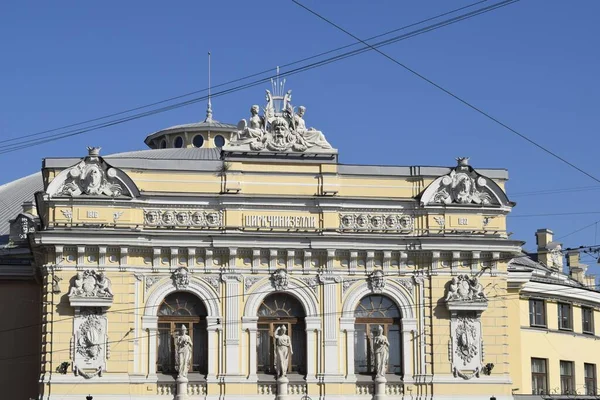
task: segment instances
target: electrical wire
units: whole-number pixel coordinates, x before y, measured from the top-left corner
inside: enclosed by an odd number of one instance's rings
[[[347,30],[311,9],[296,0],[290,0],[295,4],[302,8],[339,30],[366,45],[384,57],[426,82],[463,104],[504,128],[528,142],[543,151],[597,182],[600,183],[600,179],[589,173],[584,170],[553,151],[538,143],[532,139],[494,117],[488,113],[447,89],[413,69],[404,64],[363,40],[353,34]],[[511,4],[520,0],[515,0],[510,3]]]
[[[136,336],[125,340],[122,338],[118,340],[108,341],[98,344],[110,344],[128,342],[148,338],[159,335],[159,332]],[[518,295],[520,299],[520,293],[507,294],[488,297],[487,302],[495,301],[516,300]],[[207,326],[213,327],[215,326],[222,329],[226,326],[232,326],[241,325],[243,322],[237,320],[235,321],[225,321]],[[23,355],[0,358],[0,362],[10,360],[35,356],[39,356],[43,354],[49,354],[51,353],[32,353]],[[308,314],[304,317],[322,317],[328,315],[341,315],[347,313],[346,311],[335,311],[337,312],[325,313]],[[421,306],[420,304],[408,305],[395,305],[401,310],[411,308],[416,308]],[[71,347],[54,350],[52,350],[51,354],[63,352],[71,351]],[[430,307],[435,306],[439,303],[435,302],[423,302],[423,307]],[[552,292],[553,293],[579,288],[574,287],[553,290]]]
[[[186,97],[208,91],[210,88],[204,88],[151,103],[106,115],[83,121],[66,125],[59,127],[30,134],[15,136],[8,139],[0,140],[0,144],[6,143],[57,131],[121,115]],[[481,0],[476,2],[419,21],[414,23],[379,34],[371,37],[365,40],[369,41],[403,30],[461,11],[489,1],[491,0]],[[278,66],[284,68],[317,58],[329,54],[360,44],[360,42],[356,42],[342,46],[282,65]],[[215,85],[211,87],[213,89],[225,86],[272,72],[272,68],[255,73]]]
[[[437,29],[486,13],[511,4],[520,0],[504,0],[503,2],[479,9],[429,26],[370,45],[300,67],[248,83],[214,93],[211,97],[217,97],[259,85],[268,82],[272,79],[278,77],[285,77],[293,75],[361,54],[375,48],[384,46]],[[0,154],[3,154],[50,142],[81,134],[130,121],[182,107],[208,99],[208,96],[202,96],[182,102],[137,114],[115,120],[93,125],[86,127],[61,133],[38,139],[32,139],[11,145],[5,146],[0,152]]]
[[[521,258],[528,258],[538,253],[530,253],[517,256],[513,256],[495,259],[481,259],[468,263],[462,262],[462,268],[469,267],[478,266],[482,261],[505,262]],[[407,278],[417,274],[425,273],[429,274],[444,270],[451,270],[454,266],[450,265],[427,269],[423,268],[411,270],[407,270],[406,272],[414,275],[405,275]],[[265,290],[235,295],[206,298],[203,300],[208,300],[221,301],[230,298],[247,296],[253,294],[271,294],[274,290]],[[105,311],[106,313],[127,314],[131,311],[149,308],[145,305],[143,306],[126,308],[122,309]],[[46,324],[46,322],[4,329],[0,329],[0,334],[11,331],[30,328],[40,326]],[[73,320],[74,316],[72,316],[52,321],[56,323]],[[383,275],[387,277],[402,278],[403,276],[389,272]],[[582,250],[600,248],[600,245],[586,246],[577,249]],[[338,284],[334,282],[330,283],[323,283],[312,285],[307,285],[308,288],[315,288],[326,284]],[[560,251],[565,253],[571,250],[571,248],[565,248]],[[305,287],[287,289],[289,290],[301,290]],[[42,300],[41,304],[48,304]]]

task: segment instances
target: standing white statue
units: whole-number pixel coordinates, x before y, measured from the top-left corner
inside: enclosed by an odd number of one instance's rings
[[[182,325],[181,330],[181,335],[176,336],[175,340],[176,356],[176,369],[178,372],[178,378],[182,377],[186,377],[191,365],[192,355],[192,348],[193,344],[191,338],[187,333],[187,327],[184,325]]]
[[[276,374],[278,378],[287,376],[287,372],[290,359],[293,352],[291,338],[286,334],[287,330],[286,326],[282,325],[276,329],[275,334],[275,343],[276,355],[275,360],[276,366]]]
[[[378,328],[378,335],[373,338],[373,344],[375,359],[375,371],[376,377],[384,377],[387,370],[388,363],[389,357],[389,342],[387,338],[383,333],[383,327],[380,325]]]

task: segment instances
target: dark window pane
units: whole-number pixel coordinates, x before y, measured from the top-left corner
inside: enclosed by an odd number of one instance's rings
[[[297,299],[285,293],[279,293],[277,294],[269,295],[263,302],[259,308],[258,313],[258,317],[304,317],[305,315],[303,307]]]
[[[206,316],[207,314],[206,308],[201,300],[193,294],[185,292],[176,292],[166,297],[165,299],[159,308],[158,316]]]
[[[355,367],[355,371],[359,373],[365,373],[369,372],[368,357],[368,352],[367,347],[368,339],[365,324],[355,324],[354,345],[354,349]]]
[[[532,384],[532,394],[548,394],[547,385],[547,359],[531,358]]]
[[[204,138],[200,135],[195,135],[193,139],[193,145],[198,148],[202,147],[204,140]]]
[[[215,135],[214,142],[216,147],[223,147],[225,144],[225,140],[223,136],[221,135],[217,135],[216,137]]]
[[[574,387],[573,366],[573,362],[567,361],[560,361],[561,390],[561,394],[575,394]]]
[[[176,137],[174,144],[176,148],[180,148],[183,147],[183,138],[181,136],[177,136],[179,137]]]
[[[596,378],[596,364],[591,364],[585,363],[584,366],[585,388],[585,395],[596,395],[596,385],[597,387]]]
[[[355,317],[360,318],[400,318],[401,314],[400,311],[394,302],[386,296],[378,295],[371,295],[363,298],[355,311]]]

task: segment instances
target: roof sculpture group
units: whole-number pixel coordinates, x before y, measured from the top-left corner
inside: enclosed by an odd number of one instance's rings
[[[251,115],[248,121],[244,119],[238,123],[238,131],[231,141],[229,146],[236,147],[247,147],[251,150],[256,151],[267,150],[277,152],[303,152],[307,151],[314,152],[335,152],[330,145],[322,132],[313,128],[307,128],[304,119],[306,107],[300,106],[297,110],[291,105],[292,94],[290,89],[284,95],[282,87],[274,84],[274,95],[270,90],[266,90],[266,105],[263,111],[263,115],[259,115],[260,109],[259,105],[253,105],[250,110]]]

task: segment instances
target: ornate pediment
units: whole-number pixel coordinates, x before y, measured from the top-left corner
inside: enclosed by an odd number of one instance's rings
[[[71,197],[90,196],[113,197],[133,197],[140,193],[132,180],[122,171],[118,169],[110,167],[99,154],[100,147],[88,147],[88,156],[84,158],[77,164],[63,171],[51,182],[46,191],[51,197]]]
[[[503,190],[492,180],[479,174],[468,164],[469,158],[465,157],[457,158],[458,165],[448,174],[438,178],[432,183],[427,188],[421,195],[421,204],[425,206],[430,205],[469,205],[492,206],[512,206]]]
[[[321,131],[311,127],[307,127],[304,118],[306,107],[300,106],[296,109],[292,104],[292,90],[284,91],[285,80],[281,81],[277,80],[272,80],[273,92],[266,90],[266,103],[261,116],[259,105],[253,105],[250,110],[251,115],[248,121],[242,119],[238,124],[238,130],[224,150],[234,152],[252,152],[317,153],[336,154],[337,150],[333,149]]]

